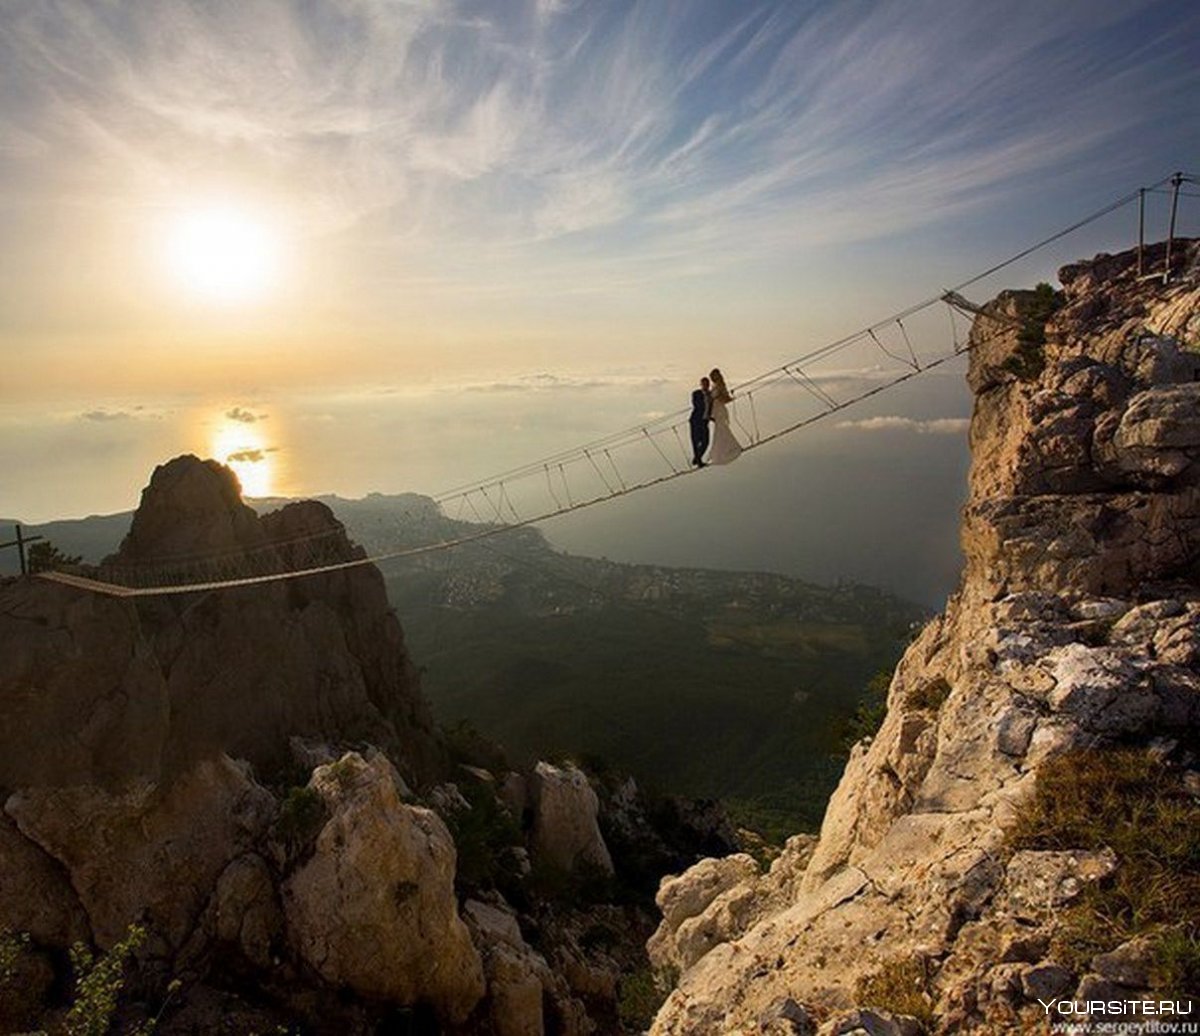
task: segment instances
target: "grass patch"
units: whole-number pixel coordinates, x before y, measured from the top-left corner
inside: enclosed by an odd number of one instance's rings
[[[456,883],[467,889],[489,888],[514,876],[512,848],[523,844],[519,827],[488,786],[482,784],[464,783],[458,787],[470,808],[457,810],[443,817],[453,837],[457,853]]]
[[[274,829],[275,836],[292,852],[303,849],[317,836],[328,818],[328,812],[319,793],[312,788],[295,786],[289,789],[281,805]]]
[[[648,968],[641,968],[623,977],[619,985],[618,1002],[618,1009],[620,1020],[628,1031],[641,1032],[649,1028],[666,997],[667,993],[656,980],[652,970]]]
[[[856,986],[856,1001],[866,1007],[872,1007],[915,1018],[927,1032],[931,1029],[935,1021],[932,998],[929,993],[929,975],[928,964],[923,958],[894,958],[885,963],[875,972],[860,979]]]
[[[1018,333],[1017,350],[1002,363],[1001,368],[1022,380],[1035,380],[1045,369],[1045,328],[1049,317],[1062,305],[1062,296],[1048,283],[1043,282],[1038,284],[1031,294],[1022,300],[1023,306],[1022,325]]]
[[[1177,928],[1166,933],[1157,941],[1152,979],[1159,989],[1184,992],[1200,988],[1200,935],[1194,925],[1191,930]]]
[[[1118,855],[1119,869],[1106,880],[1089,884],[1065,914],[1055,945],[1056,955],[1067,965],[1081,971],[1096,954],[1106,952],[1136,936],[1163,931],[1159,972],[1173,981],[1180,975],[1196,975],[1200,909],[1200,810],[1183,787],[1178,769],[1152,759],[1146,752],[1127,749],[1107,749],[1069,753],[1050,761],[1039,774],[1036,797],[1010,837],[1014,848],[1048,850],[1098,850],[1108,846]]]
[[[935,712],[939,711],[951,692],[951,688],[946,680],[940,678],[920,684],[911,689],[905,699],[905,703],[908,708]]]

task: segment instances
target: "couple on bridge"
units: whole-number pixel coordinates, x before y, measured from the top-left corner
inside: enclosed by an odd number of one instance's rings
[[[743,447],[731,431],[728,404],[732,402],[733,397],[720,370],[715,367],[708,377],[701,377],[699,387],[692,392],[692,409],[689,419],[690,436],[693,449],[692,465],[698,468],[710,464],[728,464],[741,454]],[[711,451],[706,461],[704,455],[710,445],[710,421],[713,426],[711,430]]]

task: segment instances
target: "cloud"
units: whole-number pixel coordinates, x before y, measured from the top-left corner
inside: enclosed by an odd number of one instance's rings
[[[278,452],[278,447],[268,447],[266,448],[247,448],[230,453],[225,457],[226,462],[243,463],[257,463],[263,461],[267,454]]]
[[[85,412],[79,415],[81,419],[94,422],[111,422],[129,420],[134,418],[135,414],[129,411],[121,410],[113,410],[97,409]]]
[[[633,390],[655,388],[673,383],[671,378],[634,374],[590,375],[568,375],[540,372],[510,379],[484,383],[476,383],[459,386],[458,391],[489,393],[517,393],[567,391],[586,391],[608,389]]]
[[[11,6],[0,27],[0,205],[66,192],[80,203],[158,204],[167,192],[191,189],[215,167],[282,200],[308,235],[361,232],[387,253],[379,289],[428,283],[457,298],[465,291],[539,296],[551,289],[616,291],[629,284],[714,273],[785,252],[815,255],[830,244],[878,239],[1013,200],[1050,171],[1086,169],[1146,121],[1145,98],[1162,124],[1196,83],[1187,45],[1200,27],[1195,5],[1078,0],[1008,9],[1002,34],[987,6],[916,0],[901,4],[731,5],[718,0],[592,4],[542,0],[466,14],[457,4],[355,0],[323,5],[246,0],[151,0],[133,5],[47,0]]]
[[[245,408],[236,405],[224,414],[227,419],[242,423],[251,424],[259,421],[268,419],[269,415],[264,413],[257,414]]]
[[[835,427],[839,429],[862,431],[907,431],[919,434],[950,435],[962,435],[969,429],[970,421],[966,418],[916,419],[898,416],[879,416],[860,420],[839,422]]]

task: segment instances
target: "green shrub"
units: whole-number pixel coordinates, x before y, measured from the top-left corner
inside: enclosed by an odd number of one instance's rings
[[[344,757],[327,765],[326,772],[329,779],[333,781],[342,792],[348,792],[353,788],[359,773],[359,768],[354,760]]]
[[[66,1036],[108,1036],[124,985],[126,962],[145,940],[146,932],[142,925],[131,925],[125,937],[108,951],[97,956],[81,941],[70,948],[70,960],[74,978],[74,1003],[66,1015],[64,1029]],[[136,1030],[136,1036],[151,1032],[154,1023],[147,1023]]]
[[[323,827],[328,817],[328,812],[321,795],[312,788],[295,786],[289,789],[280,807],[279,814],[274,827],[274,834],[291,851],[302,849],[313,840]]]
[[[515,821],[498,800],[491,787],[482,783],[466,783],[459,788],[471,808],[458,810],[443,818],[454,840],[457,852],[456,882],[468,889],[491,887],[508,877],[513,860],[512,847],[522,845],[521,833]]]
[[[1046,338],[1045,328],[1050,316],[1061,306],[1062,296],[1047,283],[1043,282],[1037,285],[1031,297],[1024,300],[1024,310],[1021,327],[1018,332],[1017,349],[1001,366],[1005,370],[1015,375],[1022,380],[1032,380],[1040,376],[1045,367],[1044,347]]]
[[[621,1022],[629,1031],[640,1032],[648,1029],[666,997],[666,993],[657,981],[652,971],[648,968],[641,968],[621,978],[618,995],[618,1011]]]
[[[82,560],[81,556],[71,556],[62,552],[48,540],[43,540],[31,544],[28,549],[27,558],[28,569],[30,573],[35,573],[60,569],[79,565]]]
[[[864,738],[873,737],[882,725],[887,713],[887,695],[892,677],[891,671],[880,671],[873,676],[866,686],[855,711],[847,722],[841,738],[841,746],[844,752],[848,754],[855,744]]]

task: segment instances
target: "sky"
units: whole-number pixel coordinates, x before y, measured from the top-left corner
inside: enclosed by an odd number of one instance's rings
[[[153,465],[183,451],[230,459],[251,493],[435,492],[683,407],[696,376],[719,363],[735,385],[965,278],[1137,187],[1200,166],[1200,6],[1185,2],[899,0],[406,2],[402,0],[0,0],[0,454],[0,514],[32,522],[133,507]],[[931,603],[952,586],[970,403],[957,369],[706,476],[546,525],[551,540],[570,549],[642,561],[770,568],[812,578],[875,581]],[[1012,268],[981,292],[1050,279],[1061,262],[1134,243],[1129,209]],[[1151,236],[1165,224],[1161,197],[1153,198]],[[1180,230],[1196,233],[1194,202]]]

